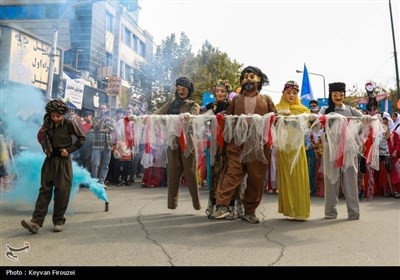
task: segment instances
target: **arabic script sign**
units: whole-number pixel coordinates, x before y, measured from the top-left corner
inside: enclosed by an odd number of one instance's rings
[[[113,76],[109,76],[108,79],[107,95],[110,96],[117,96],[120,94],[121,90],[121,85],[122,81],[120,77]]]
[[[9,76],[9,80],[33,86],[45,90],[47,89],[49,65],[50,60],[51,46],[44,42],[16,30],[12,30],[11,34],[10,55]],[[57,56],[54,57],[55,61],[54,72],[58,74],[60,69],[60,52],[57,48]]]
[[[82,108],[83,97],[84,89],[84,79],[73,79],[68,76],[69,75],[64,72],[63,71],[63,76],[66,80],[65,96],[65,100],[70,108],[75,108],[81,110]]]

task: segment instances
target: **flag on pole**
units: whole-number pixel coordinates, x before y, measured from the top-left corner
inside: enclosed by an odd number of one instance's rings
[[[307,107],[308,109],[310,100],[314,99],[308,72],[306,65],[304,63],[303,75],[301,91],[301,104]]]

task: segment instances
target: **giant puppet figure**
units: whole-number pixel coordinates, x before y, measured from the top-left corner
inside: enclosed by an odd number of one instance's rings
[[[285,83],[280,101],[276,106],[278,115],[299,115],[299,118],[279,118],[275,124],[277,136],[277,140],[275,143],[277,160],[278,180],[278,188],[279,192],[278,201],[278,212],[293,219],[302,220],[306,220],[310,215],[310,187],[306,152],[304,140],[305,126],[301,120],[311,111],[300,103],[299,92],[299,87],[296,81],[291,80]],[[299,145],[293,149],[293,141]]]
[[[339,82],[329,84],[329,97],[328,106],[321,107],[320,114],[326,115],[329,114],[329,121],[326,122],[325,132],[326,136],[324,145],[323,162],[324,175],[325,195],[325,219],[336,219],[338,214],[337,208],[340,188],[342,189],[346,200],[348,220],[359,220],[360,214],[357,181],[357,175],[358,169],[357,164],[357,156],[355,152],[353,155],[347,154],[348,157],[338,156],[347,149],[343,147],[350,145],[351,139],[345,137],[348,133],[345,129],[347,125],[347,120],[338,117],[337,114],[347,117],[363,117],[362,113],[355,109],[344,104],[346,89],[345,83]],[[350,165],[342,163],[345,157],[347,161],[355,163]]]
[[[374,92],[375,87],[372,81],[368,81],[365,86],[365,87],[367,94],[368,100],[367,107],[366,105],[367,110],[371,116],[374,116],[379,105]]]
[[[211,170],[209,178],[210,188],[208,205],[206,211],[207,216],[210,218],[216,209],[216,195],[218,183],[221,177],[222,172],[226,163],[225,149],[218,147],[215,156],[214,162],[211,167]],[[216,115],[225,113],[230,104],[229,95],[231,88],[230,84],[225,80],[219,79],[213,88],[213,92],[217,100],[206,105],[207,112],[211,112]],[[242,195],[241,188],[237,188],[236,192],[229,205],[230,215],[227,216],[226,219],[234,219],[243,217],[244,211],[243,206],[241,198]]]
[[[185,135],[181,137],[170,134],[172,145],[167,148],[167,157],[168,163],[167,167],[168,179],[168,209],[175,209],[178,205],[178,194],[181,178],[183,175],[187,183],[189,192],[192,198],[193,209],[200,210],[200,203],[198,185],[196,173],[197,162],[194,147],[195,146],[193,134],[193,129],[189,124],[189,128]],[[166,103],[153,114],[160,114],[177,115],[181,114],[198,115],[201,107],[193,100],[194,88],[193,84],[187,77],[179,77],[176,81],[175,99]],[[185,123],[188,123],[187,117],[189,116],[185,115]]]
[[[243,198],[243,205],[245,210],[245,214],[242,219],[254,224],[260,222],[255,214],[256,210],[261,201],[265,186],[264,180],[268,165],[269,153],[270,148],[267,144],[263,145],[257,145],[249,140],[238,146],[232,138],[226,146],[226,164],[220,178],[217,188],[216,203],[217,207],[216,211],[212,214],[212,218],[219,219],[224,219],[230,214],[228,207],[237,189],[241,187],[242,180],[247,176],[247,186]],[[243,70],[240,77],[241,89],[241,94],[234,98],[225,112],[229,115],[234,115],[238,116],[243,115],[264,115],[271,112],[276,112],[275,107],[270,97],[266,96],[262,96],[260,92],[263,84],[268,84],[268,78],[261,70],[256,67],[250,66]],[[249,118],[247,123],[249,126],[254,125],[253,119]]]

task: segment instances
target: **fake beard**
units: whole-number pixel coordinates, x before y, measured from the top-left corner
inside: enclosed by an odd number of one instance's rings
[[[257,88],[257,87],[256,83],[249,82],[243,85],[243,89],[246,91],[252,91]]]

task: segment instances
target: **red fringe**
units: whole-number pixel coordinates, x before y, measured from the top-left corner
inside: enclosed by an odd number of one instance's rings
[[[344,160],[344,152],[346,141],[347,122],[348,121],[345,121],[342,126],[341,137],[339,145],[338,153],[336,156],[336,166],[340,168],[341,167],[343,166]],[[326,122],[326,119],[325,120]]]
[[[218,125],[217,138],[217,143],[220,148],[223,148],[224,144],[223,132],[224,128],[223,115],[221,114],[217,114],[216,117]]]
[[[132,129],[129,124],[130,121],[128,117],[124,117],[124,122],[125,140],[126,144],[128,148],[132,148],[134,145],[134,141]]]
[[[366,159],[366,162],[367,164],[371,163],[372,159],[372,156],[370,155],[372,146],[373,144],[373,129],[371,125],[369,128],[368,136],[367,139],[365,143],[365,150],[364,155]]]

